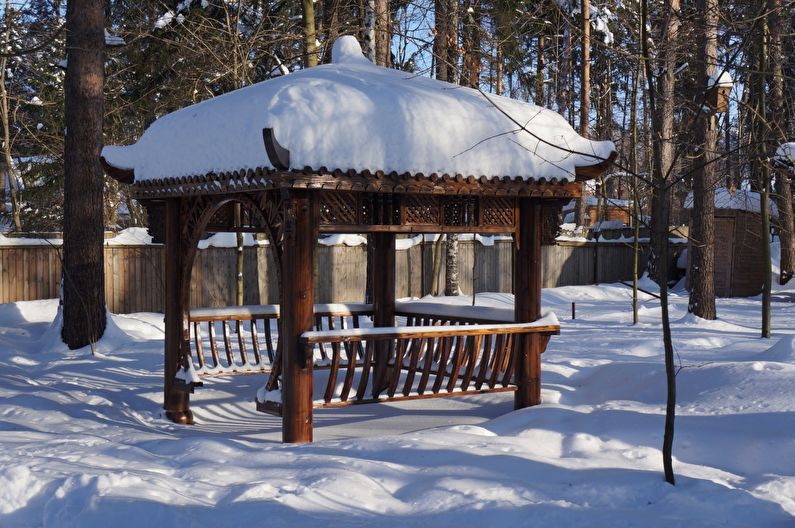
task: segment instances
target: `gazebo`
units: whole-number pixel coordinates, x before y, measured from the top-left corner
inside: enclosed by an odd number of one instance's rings
[[[103,148],[102,161],[109,175],[133,186],[133,193],[150,213],[150,228],[164,240],[166,254],[164,408],[169,419],[178,423],[193,423],[190,407],[191,324],[188,300],[191,271],[199,240],[206,231],[266,232],[280,270],[280,305],[271,311],[278,319],[279,345],[268,385],[270,393],[258,405],[282,414],[284,442],[312,441],[314,349],[331,350],[329,381],[323,405],[459,394],[488,390],[514,390],[516,409],[540,403],[540,357],[550,336],[559,330],[555,318],[541,318],[541,240],[554,241],[561,205],[580,196],[581,181],[603,174],[615,157],[613,143],[584,140],[559,114],[528,104],[369,63],[354,37],[346,36],[334,42],[332,63],[297,71],[180,110],[156,120],[133,146]],[[470,316],[397,314],[395,298],[395,235],[401,233],[454,233],[511,234],[515,241],[515,305],[512,322]],[[325,233],[368,233],[374,247],[373,328],[321,329],[314,324],[321,311],[313,305],[313,255],[319,234]],[[406,315],[409,326],[395,327],[396,315]],[[359,381],[356,397],[347,398],[355,379]],[[240,222],[234,222],[233,205],[240,204]],[[345,370],[345,382],[333,383],[340,369]]]

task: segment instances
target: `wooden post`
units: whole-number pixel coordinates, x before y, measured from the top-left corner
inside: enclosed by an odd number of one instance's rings
[[[176,423],[185,424],[193,424],[193,416],[189,406],[189,394],[175,388],[175,377],[181,366],[181,348],[185,340],[190,338],[184,332],[189,331],[186,320],[187,314],[187,294],[183,290],[185,282],[184,277],[182,246],[181,234],[182,230],[180,211],[181,200],[176,198],[166,200],[165,215],[165,297],[164,301],[165,321],[164,396],[164,408],[168,419]]]
[[[541,268],[542,208],[540,202],[527,198],[521,198],[517,201],[519,205],[519,217],[518,232],[515,236],[515,322],[531,322],[540,318],[541,304]],[[540,356],[546,344],[537,334],[524,335],[517,350],[520,355],[516,374],[518,389],[515,395],[515,408],[518,409],[539,404],[541,401]]]
[[[313,403],[313,362],[312,347],[303,347],[299,340],[301,335],[313,328],[314,293],[313,288],[313,270],[314,252],[318,234],[318,212],[316,200],[310,191],[284,191],[283,199],[284,215],[284,243],[282,261],[281,321],[282,367],[283,442],[290,443],[312,442],[313,436],[312,415]]]
[[[374,327],[392,327],[395,323],[395,233],[378,232],[371,235],[373,243],[373,313]],[[376,397],[387,386],[387,365],[389,358],[392,341],[376,341],[376,348],[374,360],[373,396]]]

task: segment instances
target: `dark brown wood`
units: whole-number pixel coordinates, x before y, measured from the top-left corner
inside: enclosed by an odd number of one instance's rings
[[[483,335],[471,335],[467,337],[466,346],[467,364],[461,383],[461,387],[463,391],[466,391],[472,379],[479,355],[483,337]]]
[[[313,328],[313,260],[317,236],[318,212],[312,192],[302,191],[289,191],[283,196],[284,218],[284,243],[282,261],[281,335],[282,353],[282,383],[283,441],[287,443],[312,442],[313,368],[312,347],[300,343],[300,336]]]
[[[290,163],[290,152],[277,142],[273,128],[263,128],[263,140],[268,158],[272,166],[278,170],[285,170],[289,169]]]
[[[568,180],[503,177],[470,176],[459,179],[449,175],[433,178],[420,173],[403,175],[385,174],[379,179],[367,171],[360,172],[335,170],[330,172],[308,168],[300,171],[275,171],[271,169],[256,169],[243,174],[237,172],[168,178],[162,180],[134,182],[133,195],[141,200],[190,195],[222,195],[242,192],[284,189],[382,193],[399,195],[408,194],[444,195],[521,196],[574,199],[581,196],[581,186]],[[576,168],[576,181],[596,177],[607,170],[616,156],[612,156],[608,160],[591,166]]]
[[[250,321],[250,325],[252,344],[252,348],[254,353],[255,363],[257,365],[262,365],[262,360],[258,338],[258,334],[257,330],[256,319],[252,318]],[[269,320],[265,320],[263,324],[269,324]]]
[[[195,346],[197,357],[199,363],[199,367],[201,368],[205,367],[206,363],[203,351],[202,342],[202,337],[199,322],[194,322],[193,325],[194,328]]]
[[[515,226],[475,226],[471,227],[459,226],[421,225],[337,225],[327,224],[320,226],[320,234],[351,234],[384,232],[388,233],[403,234],[418,234],[425,233],[429,234],[444,233],[476,234],[509,235],[515,231]]]
[[[394,327],[395,323],[395,237],[393,233],[376,233],[371,237],[374,246],[373,275],[373,322],[376,327]],[[381,392],[387,388],[388,362],[394,350],[392,341],[380,340],[375,343],[373,359],[375,369],[372,387],[373,391],[373,397],[377,397]]]
[[[215,338],[215,326],[214,321],[208,321],[208,336],[210,344],[212,359],[213,357],[214,365],[212,365],[216,368],[220,366],[220,359],[217,344]]]
[[[516,239],[515,304],[515,322],[534,322],[540,317],[541,307],[541,250],[542,228],[542,204],[538,201],[526,198],[519,200],[519,221],[520,229]],[[515,405],[517,409],[539,404],[541,400],[540,395],[540,367],[541,341],[532,335],[521,336],[517,347],[516,382],[519,388],[515,394]]]
[[[174,199],[167,202],[165,216],[166,255],[164,283],[165,287],[164,356],[164,408],[167,418],[175,423],[193,424],[193,416],[190,409],[188,393],[177,389],[175,379],[178,370],[182,367],[182,347],[184,342],[190,343],[189,327],[183,328],[183,324],[187,323],[187,294],[182,290],[183,280],[181,225],[181,207],[180,200]]]

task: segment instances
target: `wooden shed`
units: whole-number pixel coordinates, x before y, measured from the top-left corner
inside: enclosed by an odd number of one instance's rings
[[[762,292],[764,281],[763,251],[761,244],[762,239],[761,234],[762,224],[759,193],[751,191],[720,188],[715,191],[715,294],[720,297],[746,297],[758,295]],[[692,193],[685,199],[685,208],[692,212]],[[775,206],[771,201],[770,209],[772,218],[778,217]],[[688,249],[696,242],[691,239],[688,244]],[[691,271],[688,263],[688,284]]]
[[[282,415],[284,442],[312,441],[312,408],[503,390],[514,391],[517,409],[540,403],[540,357],[549,338],[559,330],[553,314],[544,321],[541,311],[541,242],[553,239],[561,205],[580,195],[580,182],[605,172],[616,155],[612,144],[580,138],[561,116],[535,106],[371,64],[363,56],[355,37],[342,37],[334,43],[331,64],[311,68],[254,85],[181,110],[156,120],[133,146],[104,148],[102,158],[109,175],[132,185],[135,196],[146,206],[166,242],[164,409],[169,420],[192,424],[189,395],[199,384],[191,354],[204,358],[199,323],[224,320],[224,345],[231,358],[229,323],[236,330],[242,362],[238,370],[251,371],[270,359],[268,383],[257,397],[258,408]],[[507,321],[480,314],[402,313],[395,299],[395,235],[399,233],[469,233],[513,235],[515,243],[514,308]],[[197,312],[187,306],[197,242],[205,231],[266,232],[280,272],[280,305]],[[313,305],[313,260],[319,233],[368,233],[373,243],[373,303],[369,305]],[[327,369],[326,390],[314,391],[314,369]],[[260,349],[257,325],[265,325],[266,339]],[[278,345],[271,345],[272,322],[277,322]],[[372,318],[373,328],[359,327],[364,318]],[[219,361],[214,339],[208,352]]]

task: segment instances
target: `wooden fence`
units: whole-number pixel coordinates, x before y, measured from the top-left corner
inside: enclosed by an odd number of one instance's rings
[[[105,280],[107,305],[114,314],[144,311],[163,311],[163,246],[105,246]],[[632,276],[632,246],[614,243],[563,243],[543,248],[543,287],[549,287],[629,280]],[[60,248],[49,246],[0,246],[0,303],[58,297],[61,274]],[[336,301],[361,301],[364,296],[366,272],[366,246],[318,246],[315,267],[316,288],[315,301],[321,303]],[[506,239],[487,246],[471,241],[459,242],[459,278],[461,290],[465,293],[488,291],[510,292],[513,278],[512,242]],[[215,307],[235,304],[235,248],[209,248],[199,251],[192,278],[191,305]],[[244,256],[244,303],[249,304],[278,303],[277,277],[269,247],[245,247]],[[397,297],[418,296],[429,293],[432,287],[433,244],[428,243],[397,251],[396,261]],[[641,270],[645,269],[647,247],[640,259]],[[443,290],[443,276],[438,279]]]

